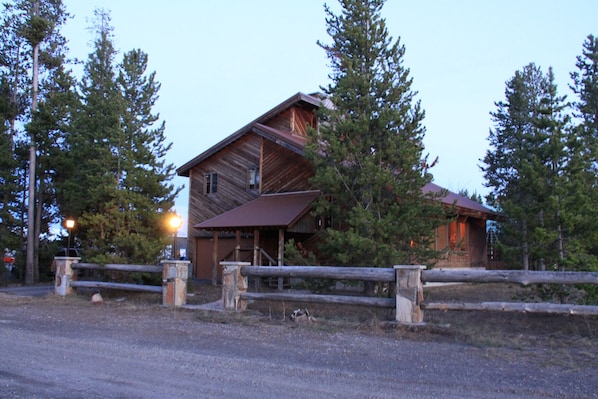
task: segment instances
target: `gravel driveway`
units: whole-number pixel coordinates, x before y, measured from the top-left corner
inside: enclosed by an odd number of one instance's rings
[[[546,353],[523,349],[477,347],[448,342],[431,342],[398,338],[389,334],[374,334],[315,325],[297,325],[290,322],[266,323],[252,321],[208,322],[195,311],[179,310],[114,301],[94,305],[83,299],[55,297],[18,299],[0,293],[0,398],[595,398],[598,391],[598,365],[592,362],[553,361],[548,348]]]

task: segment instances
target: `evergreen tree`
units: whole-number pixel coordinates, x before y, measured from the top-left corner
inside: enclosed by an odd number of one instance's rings
[[[568,105],[563,97],[558,97],[552,69],[545,76],[535,64],[528,64],[507,82],[505,93],[506,101],[496,103],[497,111],[491,114],[496,127],[489,134],[490,147],[483,160],[486,165],[483,169],[488,187],[493,188],[488,201],[502,212],[506,219],[498,227],[503,256],[508,261],[520,263],[525,271],[533,265],[538,268],[544,268],[546,264],[564,267],[564,248],[565,236],[564,223],[571,218],[567,206],[571,201],[568,191],[571,183],[567,169],[570,165],[569,154],[570,139],[569,118],[564,112]]]
[[[598,39],[590,34],[583,43],[582,55],[578,56],[576,62],[577,71],[570,74],[572,81],[571,88],[578,98],[573,104],[576,124],[571,144],[572,160],[570,170],[576,174],[575,184],[570,191],[576,194],[576,201],[575,205],[576,217],[572,222],[571,228],[574,232],[580,247],[578,264],[585,270],[598,270],[598,232],[596,228],[598,221],[598,209],[595,205],[598,201],[598,194],[596,178],[598,171]]]
[[[159,121],[159,115],[151,113],[158,96],[160,85],[155,79],[155,71],[147,75],[148,55],[139,50],[133,50],[124,55],[117,82],[124,99],[125,108],[121,121],[125,140],[120,148],[121,169],[119,176],[125,224],[120,232],[118,244],[123,250],[123,256],[127,258],[153,260],[157,258],[164,242],[163,220],[165,216],[164,210],[170,210],[174,205],[174,200],[180,189],[175,189],[169,182],[174,174],[174,165],[165,163],[164,159],[172,144],[166,144],[164,121],[155,126]]]
[[[422,159],[424,130],[422,124],[424,113],[411,88],[412,80],[409,76],[409,70],[403,66],[404,46],[390,37],[381,13],[384,0],[341,0],[342,14],[336,15],[326,6],[328,32],[332,39],[332,45],[318,44],[326,51],[332,67],[331,85],[323,89],[333,106],[321,108],[319,132],[310,131],[310,142],[306,147],[306,155],[315,165],[315,175],[311,184],[326,193],[328,200],[320,201],[318,213],[331,215],[331,226],[327,229],[322,249],[332,262],[349,265],[390,267],[396,264],[424,263],[439,255],[430,249],[434,228],[446,221],[440,203],[422,192],[423,186],[433,178],[427,171],[426,159]]]
[[[102,10],[95,10],[97,36],[94,42],[94,50],[90,55],[84,67],[84,75],[79,86],[81,105],[75,115],[71,129],[66,137],[67,165],[64,170],[64,177],[60,191],[62,213],[68,217],[80,217],[86,213],[97,214],[99,218],[106,214],[112,203],[118,183],[116,177],[119,171],[118,144],[125,142],[120,125],[120,120],[124,107],[121,94],[117,87],[114,60],[117,54],[112,41],[112,29],[108,13]],[[79,239],[88,240],[87,231],[84,220],[78,220]],[[100,227],[101,232],[96,236],[102,240],[105,234]],[[106,226],[111,223],[106,219]]]
[[[26,206],[27,214],[16,215],[21,219],[22,235],[27,237],[27,247],[25,282],[29,284],[38,280],[38,259],[40,233],[47,230],[47,222],[51,219],[44,216],[48,208],[38,191],[46,177],[39,175],[38,151],[44,151],[37,147],[41,132],[33,130],[31,123],[36,116],[39,104],[43,99],[44,94],[39,88],[52,78],[53,71],[65,60],[61,56],[65,50],[65,41],[59,31],[68,16],[60,0],[18,0],[4,4],[0,51],[3,62],[0,73],[2,81],[3,93],[8,93],[10,108],[10,139],[13,145],[13,153],[19,164],[25,166],[25,170],[15,170],[14,175],[19,177],[19,182],[28,186],[28,190],[21,191],[19,201]],[[28,156],[25,160],[17,158],[22,154],[20,150],[23,145],[29,146]]]
[[[81,107],[74,121],[74,126],[67,138],[69,167],[60,188],[60,203],[64,213],[78,219],[77,234],[78,241],[85,251],[86,259],[98,262],[155,262],[166,243],[167,234],[163,220],[174,204],[177,192],[169,182],[174,175],[174,166],[165,164],[164,158],[170,147],[165,141],[165,123],[158,123],[159,116],[151,112],[157,99],[160,85],[155,79],[155,73],[146,74],[148,56],[138,49],[125,54],[122,64],[117,67],[114,62],[117,53],[113,45],[112,29],[108,12],[97,10],[96,38],[94,48],[85,66],[85,74],[80,86]]]

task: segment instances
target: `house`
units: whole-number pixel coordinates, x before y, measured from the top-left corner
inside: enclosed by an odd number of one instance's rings
[[[177,174],[189,178],[189,200],[187,256],[194,266],[193,274],[197,279],[220,280],[219,262],[223,260],[242,260],[257,265],[282,265],[284,243],[291,239],[309,248],[310,240],[319,229],[323,228],[321,219],[311,214],[311,204],[321,193],[310,188],[308,181],[314,172],[312,165],[303,157],[303,148],[307,140],[308,127],[318,129],[316,110],[327,101],[322,95],[297,93],[177,169]],[[436,248],[446,253],[437,265],[443,267],[485,267],[487,263],[486,254],[486,221],[495,217],[491,210],[467,198],[450,192],[441,199],[448,206],[455,206],[459,216],[454,222],[436,229]],[[423,189],[436,192],[443,189],[434,184],[429,184]]]

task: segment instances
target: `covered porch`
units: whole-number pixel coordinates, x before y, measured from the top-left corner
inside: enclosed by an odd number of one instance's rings
[[[312,203],[320,196],[320,191],[303,191],[299,192],[264,194],[256,199],[194,226],[197,230],[211,232],[211,237],[196,237],[195,246],[197,263],[195,273],[196,277],[211,280],[212,284],[217,284],[222,277],[220,262],[224,260],[237,261],[247,261],[256,266],[267,265],[284,266],[284,245],[289,238],[310,237],[318,228],[317,218],[310,214]]]

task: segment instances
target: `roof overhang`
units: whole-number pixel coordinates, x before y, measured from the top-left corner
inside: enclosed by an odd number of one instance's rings
[[[252,201],[193,226],[194,228],[202,230],[230,231],[239,230],[272,229],[288,228],[293,226],[301,218],[310,211],[312,202],[320,195],[320,191],[304,191],[298,192],[272,194],[265,194]]]
[[[422,192],[425,194],[432,193],[436,195],[440,195],[439,199],[445,206],[454,206],[456,209],[459,215],[474,217],[480,219],[498,220],[500,216],[494,211],[477,202],[466,197],[452,192],[433,183],[428,183],[423,187]]]

